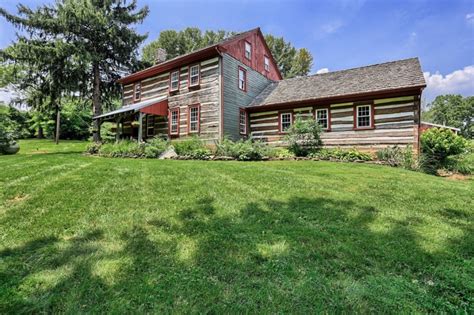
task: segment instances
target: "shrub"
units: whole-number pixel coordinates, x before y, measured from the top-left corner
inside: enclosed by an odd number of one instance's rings
[[[372,156],[370,154],[359,151],[355,149],[346,150],[338,149],[322,149],[313,153],[309,155],[314,158],[318,158],[324,160],[334,159],[342,161],[368,161],[372,160]]]
[[[319,124],[313,119],[302,119],[301,117],[297,117],[293,125],[289,128],[287,137],[288,145],[288,149],[297,156],[306,156],[311,153],[314,152],[320,148],[322,144],[320,137],[322,130]]]
[[[115,143],[106,143],[101,145],[98,151],[99,156],[114,157],[145,157],[145,153],[146,143],[140,143],[133,141],[125,140]]]
[[[93,143],[89,143],[86,148],[86,152],[90,154],[98,154],[102,144],[97,142],[91,142]]]
[[[160,156],[168,147],[169,143],[165,140],[161,138],[157,137],[156,137],[147,141],[144,153],[145,153],[145,157],[150,158],[156,158]]]
[[[9,108],[5,106],[1,106],[0,109],[0,154],[3,154],[8,147],[15,142],[15,140],[19,137],[18,132],[18,123],[11,119],[10,115]]]
[[[268,146],[266,150],[266,156],[274,158],[291,158],[295,157],[294,153],[290,152],[287,148],[278,147],[274,147]]]
[[[467,141],[465,139],[449,130],[440,128],[433,128],[429,129],[421,135],[421,151],[424,157],[425,162],[423,168],[425,172],[434,174],[440,168],[445,167],[448,163],[448,157],[464,153],[468,145]]]
[[[180,141],[173,142],[172,144],[174,148],[176,153],[180,156],[189,157],[195,159],[207,159],[211,156],[211,151],[206,147],[203,141],[196,137]]]
[[[398,167],[402,167],[408,169],[412,169],[416,168],[416,163],[415,159],[413,155],[413,151],[411,145],[404,148],[397,146],[392,147],[388,147],[380,150],[376,152],[377,158],[378,160],[386,162],[392,166]]]
[[[265,156],[269,149],[266,145],[260,142],[252,141],[251,139],[245,140],[240,140],[235,142],[226,138],[220,142],[216,146],[216,156],[225,156],[232,157],[236,159],[241,161],[260,160]]]

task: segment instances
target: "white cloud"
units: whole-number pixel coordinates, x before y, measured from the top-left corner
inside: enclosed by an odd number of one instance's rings
[[[340,29],[343,25],[343,22],[340,20],[335,20],[331,22],[323,25],[321,28],[322,32],[326,34],[331,34],[335,32]]]
[[[330,72],[329,71],[329,69],[327,68],[322,68],[318,70],[317,69],[316,74],[321,74]]]
[[[467,23],[474,25],[474,13],[470,13],[468,14],[467,14],[465,18],[466,18]]]
[[[429,72],[424,72],[424,76],[427,84],[427,87],[424,92],[424,96],[430,101],[434,99],[437,95],[446,94],[460,94],[464,96],[470,96],[474,95],[474,65],[469,65],[460,70],[457,70],[444,76],[438,72],[432,74]]]

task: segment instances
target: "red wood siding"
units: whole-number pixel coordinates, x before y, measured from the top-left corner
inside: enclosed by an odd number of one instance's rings
[[[260,73],[271,80],[277,81],[282,79],[279,71],[270,51],[264,41],[263,36],[259,30],[255,30],[254,32],[250,32],[247,36],[240,38],[239,40],[231,41],[222,45],[226,50],[227,53],[249,67]],[[251,61],[245,57],[245,42],[251,43]],[[265,70],[264,56],[269,57],[270,67],[269,71]]]

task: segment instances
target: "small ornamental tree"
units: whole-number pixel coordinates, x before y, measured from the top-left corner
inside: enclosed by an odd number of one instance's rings
[[[322,131],[321,126],[313,119],[303,119],[298,116],[295,120],[294,124],[289,128],[287,137],[288,145],[288,149],[297,156],[306,156],[311,153],[321,148],[322,142],[320,136]]]
[[[462,137],[447,129],[436,128],[432,128],[421,134],[421,150],[424,157],[426,166],[424,170],[434,174],[437,169],[446,166],[449,156],[457,155],[463,153],[467,147],[467,141]]]

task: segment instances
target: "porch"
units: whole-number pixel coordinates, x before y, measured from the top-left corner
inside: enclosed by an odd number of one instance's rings
[[[168,100],[166,95],[161,97],[155,98],[125,106],[119,109],[93,117],[94,120],[98,120],[100,133],[100,126],[105,122],[110,122],[115,123],[115,128],[111,129],[115,132],[116,140],[125,139],[134,139],[140,141],[157,136],[168,137]]]

